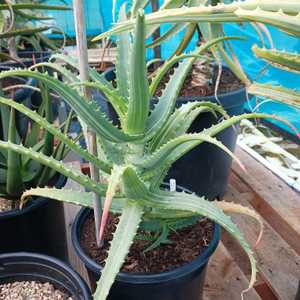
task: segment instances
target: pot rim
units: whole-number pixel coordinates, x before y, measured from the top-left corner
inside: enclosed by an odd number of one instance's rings
[[[210,257],[214,252],[218,245],[220,238],[220,227],[218,224],[214,223],[213,237],[208,247],[196,258],[190,262],[182,266],[165,272],[159,273],[135,273],[119,272],[116,278],[116,281],[134,284],[152,284],[173,281],[174,279],[178,279],[196,271],[206,265]],[[82,208],[77,215],[72,226],[72,242],[75,250],[80,259],[82,260],[87,268],[93,272],[99,275],[101,274],[102,267],[86,254],[82,248],[79,239],[81,231],[82,226],[88,215],[91,213],[92,209],[88,208]]]
[[[74,286],[78,286],[78,289],[81,290],[83,298],[81,299],[87,300],[91,299],[90,289],[88,287],[86,283],[81,276],[81,275],[65,262],[56,258],[44,254],[29,252],[12,252],[10,253],[6,253],[0,254],[0,262],[5,259],[5,263],[19,265],[23,263],[30,263],[35,264],[37,263],[45,265],[49,267],[49,269],[53,269],[57,271],[57,273],[62,273],[66,276],[68,276],[69,280],[73,282]],[[16,276],[20,274],[20,276],[25,275],[30,275],[32,271],[21,270],[19,273],[15,272]],[[3,275],[0,274],[0,279],[4,279],[10,277],[15,274],[13,272],[6,275],[5,270]],[[50,274],[49,277],[53,279],[53,283],[58,283],[59,281],[55,277],[55,273],[52,278]],[[43,277],[43,273],[33,273],[32,275],[38,278],[39,276]],[[59,282],[63,286],[64,282]]]
[[[178,96],[176,102],[181,103],[189,102],[194,101],[208,101],[213,102],[217,104],[219,104],[226,110],[237,107],[243,106],[245,101],[242,103],[239,101],[232,101],[235,100],[237,95],[240,94],[245,94],[246,96],[246,87],[244,86],[240,88],[226,93],[218,93],[217,96],[221,98],[219,102],[216,98],[215,95],[205,96]],[[107,80],[112,77],[115,77],[115,67],[111,67],[102,73]],[[230,70],[229,66],[223,65],[223,69]],[[226,98],[226,101],[222,101],[222,98]],[[228,98],[233,100],[228,102]]]
[[[0,220],[2,220],[19,216],[25,214],[30,211],[34,210],[44,205],[48,202],[48,198],[41,197],[37,197],[37,199],[29,202],[23,209],[16,208],[8,211],[0,212]],[[57,180],[54,185],[57,188],[62,188],[65,184],[67,179],[64,175],[58,174],[58,176]]]

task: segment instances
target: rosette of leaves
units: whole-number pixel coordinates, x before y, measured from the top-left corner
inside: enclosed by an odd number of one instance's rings
[[[94,298],[104,300],[108,295],[111,286],[124,261],[139,227],[144,228],[153,224],[160,229],[162,235],[168,225],[178,228],[190,223],[196,217],[203,216],[219,224],[236,238],[249,257],[252,273],[249,287],[246,291],[253,286],[257,273],[255,258],[250,246],[237,227],[226,213],[231,212],[245,214],[258,220],[262,227],[262,222],[254,211],[236,204],[217,201],[211,202],[192,194],[167,191],[160,187],[171,164],[198,145],[205,142],[213,144],[222,149],[229,155],[234,156],[226,147],[215,138],[218,133],[243,119],[258,118],[271,118],[266,114],[246,114],[229,118],[221,107],[209,102],[197,102],[187,103],[176,109],[176,99],[183,83],[194,61],[219,42],[224,41],[224,37],[212,40],[196,49],[193,53],[174,57],[168,66],[172,66],[176,60],[178,65],[154,107],[149,104],[167,67],[160,69],[152,80],[150,86],[147,76],[147,65],[145,59],[145,47],[146,31],[144,12],[138,11],[133,32],[121,33],[118,37],[118,55],[116,67],[116,88],[102,76],[90,69],[90,82],[79,83],[77,77],[65,67],[52,63],[44,63],[63,74],[67,82],[63,83],[45,73],[29,70],[13,70],[1,73],[0,78],[15,76],[35,78],[59,95],[72,107],[84,127],[94,131],[97,137],[98,156],[93,156],[55,128],[46,120],[20,104],[1,98],[0,102],[25,114],[66,145],[73,151],[99,169],[103,180],[96,182],[84,175],[65,166],[61,161],[30,148],[7,141],[0,141],[0,149],[13,152],[36,161],[74,180],[92,192],[83,192],[42,188],[27,190],[22,197],[23,202],[31,196],[38,195],[91,207],[93,203],[93,193],[104,196],[101,226],[99,234],[101,240],[109,212],[120,214],[120,218]],[[79,88],[80,84],[101,90],[106,96],[119,117],[120,125],[115,127],[92,99],[86,99]],[[186,134],[187,130],[195,118],[205,112],[224,115],[223,120],[199,133]],[[55,55],[70,65],[77,68],[76,62],[69,57]],[[121,19],[127,18],[123,7],[121,11]]]
[[[170,23],[174,26],[155,43],[159,43],[167,39],[180,29],[185,28],[194,28],[198,26],[205,40],[209,40],[220,37],[225,36],[223,29],[223,23],[233,22],[240,24],[247,23],[254,25],[258,32],[261,24],[274,26],[285,33],[295,37],[300,37],[300,2],[293,0],[278,1],[268,0],[258,0],[230,1],[226,4],[220,1],[206,0],[178,1],[166,0],[157,12],[147,14],[145,21],[151,32],[164,23]],[[300,95],[299,91],[292,90],[281,86],[269,84],[263,84],[251,81],[244,73],[238,61],[231,50],[230,45],[225,46],[224,43],[216,45],[214,52],[218,57],[222,58],[235,74],[245,83],[247,91],[250,94],[285,103],[299,108],[300,104]],[[267,49],[262,38],[263,34],[259,34],[262,43],[261,47],[254,45],[252,49],[254,53],[257,57],[278,68],[299,74],[300,57],[299,53],[290,53],[272,48]],[[95,40],[133,29],[135,22],[135,17],[134,13],[139,5],[146,5],[149,1],[135,1],[131,13],[131,18],[122,22],[118,23],[109,31],[98,36]],[[232,58],[228,53],[232,53]]]

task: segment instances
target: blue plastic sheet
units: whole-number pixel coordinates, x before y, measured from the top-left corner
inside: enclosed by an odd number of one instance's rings
[[[87,33],[88,37],[92,37],[99,34],[105,30],[105,19],[106,21],[105,15],[102,10],[102,5],[107,6],[111,1],[85,0],[83,3],[85,12]],[[47,21],[47,24],[54,24],[58,27],[62,29],[68,37],[73,38],[75,37],[75,31],[74,18],[72,10],[68,11],[57,11],[48,11],[46,15],[53,17],[55,21]],[[62,5],[62,1],[58,0],[48,0],[44,2],[50,5]],[[73,0],[64,0],[67,6],[73,7]],[[49,37],[56,38],[61,38],[61,34],[49,34]]]
[[[289,72],[270,66],[265,70],[267,71],[260,75],[262,69],[267,65],[264,61],[256,58],[250,48],[255,44],[261,46],[258,36],[253,28],[249,25],[243,25],[227,24],[225,27],[225,31],[227,35],[239,35],[247,38],[246,42],[236,41],[232,42],[234,50],[245,71],[249,77],[256,80],[261,83],[269,83],[275,85],[281,85],[288,88],[295,89],[300,91],[300,76],[296,74]],[[300,110],[293,107],[266,99],[260,98],[258,102],[260,103],[256,111],[273,114],[280,117],[284,118],[300,131]],[[300,42],[299,40],[280,31],[272,27],[268,27],[274,43],[274,48],[284,51],[295,52],[299,52],[300,48]],[[295,132],[288,126],[278,121],[269,120],[274,124],[290,134],[295,135]],[[256,99],[252,99],[245,107],[247,111],[253,111],[257,105]]]

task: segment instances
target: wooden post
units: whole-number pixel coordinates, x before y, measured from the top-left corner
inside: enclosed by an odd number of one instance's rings
[[[153,48],[154,53],[154,57],[157,58],[161,58],[161,47],[160,45],[158,45]],[[153,13],[154,12],[158,10],[159,8],[158,4],[158,0],[151,0],[151,5]],[[160,37],[160,27],[152,34],[153,40],[154,40]]]
[[[79,61],[79,65],[80,79],[83,82],[89,80],[88,67],[88,55],[87,46],[86,31],[84,11],[83,2],[82,0],[73,0],[74,18],[75,23],[76,39],[78,57]],[[99,229],[102,212],[101,201],[100,197],[94,192],[94,206],[95,226],[97,242],[98,246],[100,246],[99,235]],[[86,133],[88,150],[93,155],[97,156],[97,152],[96,137],[95,133],[88,128]],[[90,164],[91,177],[94,181],[99,182],[99,170],[95,168],[94,164]],[[90,98],[90,94],[87,88],[83,87],[84,96],[88,99]]]

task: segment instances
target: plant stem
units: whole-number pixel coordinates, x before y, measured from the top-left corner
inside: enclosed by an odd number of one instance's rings
[[[86,34],[86,30],[84,13],[83,0],[73,0],[74,15],[76,35],[77,50],[79,62],[80,81],[84,82],[89,80],[88,69],[88,55]],[[98,194],[94,193],[93,197],[93,201],[95,222],[95,226],[97,242],[98,247],[100,247],[99,233],[99,229],[101,218],[102,213],[101,200]],[[89,129],[87,129],[87,141],[88,151],[93,155],[97,157],[96,134]],[[90,163],[90,167],[91,177],[94,181],[99,182],[99,171],[94,165]],[[83,86],[83,92],[87,99],[90,99],[90,94],[87,88]]]

